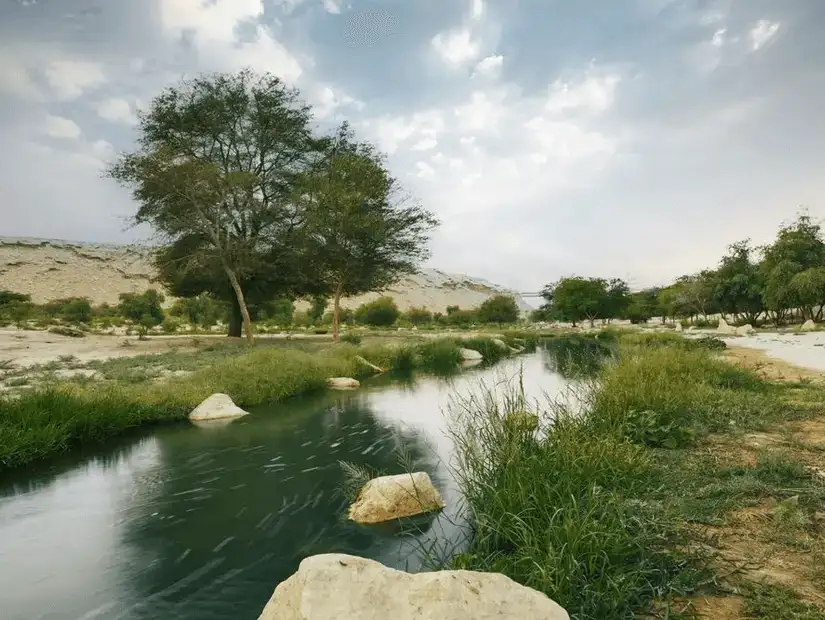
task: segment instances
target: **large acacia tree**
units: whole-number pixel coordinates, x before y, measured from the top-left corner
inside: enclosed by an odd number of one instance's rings
[[[164,244],[157,256],[158,265],[169,281],[192,293],[207,291],[233,301],[242,318],[245,335],[251,342],[252,326],[246,298],[248,291],[266,288],[268,298],[278,297],[298,282],[296,275],[282,270],[298,263],[288,256],[296,252],[296,235],[305,220],[300,204],[293,201],[295,180],[302,174],[319,144],[312,134],[310,108],[301,102],[297,91],[285,86],[277,77],[267,74],[260,77],[247,70],[234,74],[214,74],[185,81],[162,92],[139,118],[137,150],[123,155],[109,170],[110,176],[131,189],[139,207],[133,222],[149,224]]]
[[[333,340],[339,340],[341,298],[387,287],[404,274],[413,272],[429,254],[427,244],[430,232],[438,223],[435,217],[402,191],[397,181],[388,171],[383,158],[372,144],[357,141],[351,129],[344,123],[334,134],[325,140],[325,147],[309,171],[302,178],[298,191],[298,199],[305,207],[308,219],[304,229],[307,264],[322,291],[331,297],[333,304]]]

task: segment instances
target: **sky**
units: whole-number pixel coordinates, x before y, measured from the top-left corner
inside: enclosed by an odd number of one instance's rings
[[[817,219],[825,214],[825,5],[813,0],[393,0],[0,0],[0,234],[108,243],[140,242],[148,232],[126,225],[136,208],[127,191],[101,176],[107,164],[134,145],[136,115],[165,87],[197,74],[246,68],[273,73],[300,90],[322,129],[347,118],[361,138],[373,141],[386,153],[391,171],[442,223],[432,237],[430,267],[481,277],[521,291],[534,291],[562,276],[621,277],[637,287],[659,284],[715,264],[729,243],[746,238],[764,244],[804,206]]]

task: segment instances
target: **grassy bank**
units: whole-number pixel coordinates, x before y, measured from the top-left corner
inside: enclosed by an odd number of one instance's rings
[[[171,354],[169,361],[175,366],[196,368],[186,377],[172,377],[162,382],[152,381],[153,376],[141,371],[150,362],[148,356],[132,361],[123,359],[96,365],[104,377],[119,377],[114,380],[52,383],[12,396],[0,397],[0,469],[16,467],[89,443],[99,442],[139,426],[186,419],[189,412],[205,398],[216,392],[227,393],[241,407],[250,407],[325,388],[328,377],[364,377],[374,373],[361,359],[388,370],[402,372],[417,370],[442,372],[454,371],[459,366],[459,346],[478,349],[488,362],[496,361],[504,353],[488,337],[465,341],[451,339],[357,346],[345,343],[309,351],[272,345],[261,345],[248,349],[229,345],[223,358],[214,349],[197,354],[205,358],[209,365],[195,365],[193,355]]]
[[[770,383],[719,358],[716,341],[690,342],[673,335],[612,334],[615,356],[602,367],[583,396],[583,409],[578,415],[556,404],[543,413],[538,435],[505,423],[508,416],[528,408],[519,393],[472,398],[457,406],[453,432],[459,447],[461,482],[474,525],[469,549],[452,561],[458,567],[502,572],[549,595],[577,619],[630,618],[760,618],[825,620],[825,601],[816,593],[825,591],[825,548],[819,516],[825,508],[825,486],[814,465],[825,465],[825,445],[800,440],[794,429],[819,411],[825,391],[808,385]]]

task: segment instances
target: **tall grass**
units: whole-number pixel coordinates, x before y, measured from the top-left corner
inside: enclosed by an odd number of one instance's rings
[[[679,467],[686,451],[679,449],[710,430],[756,427],[787,414],[774,386],[713,356],[715,345],[688,343],[677,336],[629,337],[619,333],[606,338],[618,347],[581,396],[584,405],[574,413],[559,404],[549,403],[535,434],[507,423],[508,418],[528,409],[521,391],[512,387],[503,395],[490,393],[461,400],[454,406],[452,432],[458,455],[456,471],[472,525],[469,549],[452,560],[455,567],[503,572],[515,580],[544,592],[566,608],[574,619],[631,618],[649,609],[654,601],[693,592],[709,574],[701,558],[687,555],[683,489],[684,476],[669,475],[668,467]],[[672,459],[661,458],[663,453],[674,454]]]
[[[0,469],[15,467],[88,443],[96,443],[139,426],[185,419],[188,413],[204,399],[216,392],[227,393],[240,407],[249,407],[323,389],[330,377],[344,376],[359,377],[373,373],[358,358],[363,358],[382,368],[400,370],[420,369],[441,372],[457,368],[459,361],[458,345],[451,338],[403,346],[357,346],[345,343],[313,353],[279,346],[257,346],[242,354],[220,359],[184,378],[174,378],[162,383],[107,382],[99,384],[59,384],[9,397],[0,397]],[[481,342],[464,346],[480,346]]]

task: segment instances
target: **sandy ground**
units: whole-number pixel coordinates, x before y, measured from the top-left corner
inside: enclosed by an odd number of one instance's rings
[[[729,347],[755,349],[764,353],[766,359],[777,360],[796,367],[811,369],[825,372],[825,332],[799,333],[774,333],[766,332],[747,337],[739,337],[723,338]]]

